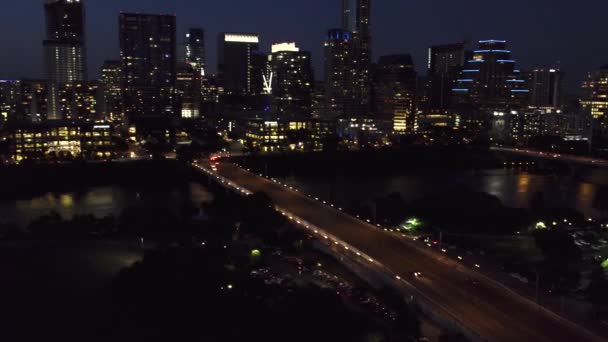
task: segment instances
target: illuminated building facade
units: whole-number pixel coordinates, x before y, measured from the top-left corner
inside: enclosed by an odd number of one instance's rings
[[[267,79],[267,83],[270,87],[274,103],[279,113],[298,114],[310,115],[313,86],[313,75],[311,63],[311,56],[310,52],[300,50],[295,43],[285,43],[272,45],[271,66],[271,75]]]
[[[49,83],[48,102],[48,120],[55,120],[61,119],[59,96],[59,88],[63,83],[82,82],[87,81],[87,66],[85,38],[85,15],[84,4],[82,0],[45,0],[44,6],[46,21],[46,38],[43,43],[45,56],[46,77]]]
[[[583,84],[584,97],[581,101],[581,105],[584,111],[592,116],[595,123],[594,128],[595,134],[608,135],[608,64],[595,71],[590,73],[589,74],[587,79]]]
[[[176,112],[175,88],[176,76],[176,19],[174,15],[157,15],[126,13],[120,13],[120,43],[122,78],[122,89],[124,112],[129,121],[140,121],[149,118],[172,118]]]
[[[269,55],[260,51],[252,51],[250,58],[251,62],[250,75],[250,87],[247,95],[254,96],[261,100],[267,99],[272,92],[268,90],[272,87],[270,78],[271,74],[271,68]],[[266,107],[270,105],[269,101],[265,101],[268,102],[262,107]]]
[[[466,43],[458,43],[454,44],[448,44],[429,47],[428,58],[428,105],[426,109],[427,112],[439,112],[444,111],[450,108],[450,101],[452,94],[452,90],[456,78],[466,61]]]
[[[178,107],[180,110],[180,117],[183,119],[191,119],[198,118],[200,115],[201,93],[200,83],[200,77],[199,70],[190,64],[183,63],[178,66],[176,75],[176,91]]]
[[[326,100],[326,96],[325,83],[322,81],[318,81],[314,83],[313,88],[311,102],[311,116],[314,118],[321,118],[325,113]]]
[[[245,121],[245,139],[248,145],[253,149],[262,152],[296,151],[302,152],[307,151],[322,151],[327,149],[330,141],[336,134],[336,127],[334,122],[329,120],[305,119],[273,120],[254,119]]]
[[[399,133],[416,131],[418,126],[417,122],[416,95],[417,76],[411,55],[406,54],[394,55],[382,56],[376,66],[374,84],[375,111],[377,119],[393,121],[393,131]]]
[[[371,46],[372,41],[371,32],[371,0],[342,0],[342,29],[351,32],[352,36],[352,60],[353,84],[352,88],[356,94],[357,105],[353,114],[356,117],[362,117],[369,116],[371,107],[371,59],[372,61]]]
[[[220,33],[218,39],[218,75],[220,83],[223,87],[226,95],[246,95],[254,93],[254,67],[252,59],[254,52],[259,50],[259,35],[250,33]]]
[[[58,120],[42,124],[19,125],[11,129],[8,136],[10,153],[11,157],[15,162],[20,163],[27,161],[55,161],[80,159],[93,160],[107,160],[115,157],[115,151],[112,139],[112,126],[104,124],[84,123],[76,124],[72,122]]]
[[[514,143],[519,146],[526,146],[532,137],[546,135],[561,137],[565,140],[588,140],[588,125],[582,116],[571,113],[565,113],[560,110],[548,109],[527,109],[520,111],[512,111],[510,114],[510,120],[511,138]]]
[[[327,38],[325,42],[325,97],[326,103],[325,116],[330,117],[334,117],[347,118],[356,117],[359,112],[359,99],[355,90],[356,82],[356,75],[353,69],[354,61],[352,32],[341,29],[333,29],[328,31]]]
[[[31,80],[28,79],[19,81],[21,85],[20,94],[20,105],[18,111],[18,121],[31,122],[39,122],[45,120],[48,112],[48,99],[49,85],[46,80]]]
[[[501,40],[484,40],[479,42],[479,47],[471,55],[462,69],[452,89],[452,95],[453,107],[461,117],[461,127],[468,133],[475,134],[485,129],[497,117],[496,113],[508,113],[513,110],[518,110],[527,106],[530,91],[526,80],[521,76],[521,72],[515,66],[516,61],[511,58],[511,51],[506,48],[507,41]]]
[[[556,110],[562,108],[562,101],[564,72],[557,68],[550,68],[538,67],[529,72],[530,96],[529,106],[540,108],[552,109]]]
[[[184,66],[178,67],[177,84],[177,89],[180,105],[182,118],[190,118],[199,117],[202,113],[201,103],[204,91],[206,72],[206,68],[205,31],[201,28],[190,28],[185,35],[184,46],[184,57],[183,61],[193,72],[190,86],[183,84],[183,80],[186,75],[183,73],[188,70]],[[190,88],[187,92],[187,97],[191,97],[184,103],[184,87]]]
[[[105,119],[114,122],[122,121],[124,118],[123,111],[121,85],[121,61],[105,61],[101,69],[102,104],[102,112]]]
[[[199,71],[200,76],[205,76],[206,65],[205,51],[205,31],[201,28],[192,28],[188,30],[185,36],[184,47],[184,62],[192,66],[195,70]]]
[[[19,107],[21,86],[21,82],[17,80],[0,80],[0,123],[5,122],[16,119]]]
[[[100,91],[98,82],[90,82],[88,83],[80,82],[68,83],[62,84],[59,88],[59,92],[60,110],[61,116],[67,120],[94,121],[99,119],[97,99]]]

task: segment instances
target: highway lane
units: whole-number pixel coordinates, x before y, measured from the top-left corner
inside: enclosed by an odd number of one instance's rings
[[[477,285],[470,282],[468,274],[459,267],[450,266],[429,255],[406,241],[322,204],[296,192],[290,191],[264,178],[256,176],[230,164],[222,163],[218,168],[218,174],[253,192],[263,191],[269,195],[276,205],[313,224],[364,252],[392,271],[411,283],[428,298],[438,303],[453,317],[464,321],[467,327],[488,341],[587,341],[600,340],[586,334],[581,330],[566,324],[517,295],[504,289],[482,281]],[[423,272],[423,278],[413,277],[413,272]]]

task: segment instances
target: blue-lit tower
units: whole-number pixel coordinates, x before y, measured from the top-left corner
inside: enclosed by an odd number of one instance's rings
[[[492,117],[520,109],[526,106],[529,95],[528,83],[520,76],[520,72],[516,67],[516,61],[511,58],[511,51],[507,49],[507,42],[503,40],[483,40],[479,42],[478,49],[470,52],[466,62],[459,75],[452,90],[454,108],[461,117],[461,125],[464,130],[476,133],[483,129],[491,121]]]

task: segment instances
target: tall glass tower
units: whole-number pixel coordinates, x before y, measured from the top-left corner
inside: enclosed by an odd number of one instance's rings
[[[371,79],[370,75],[371,63],[371,0],[342,0],[342,29],[352,33],[353,49],[352,53],[353,55],[353,74],[354,88],[357,92],[356,96],[358,103],[355,109],[354,115],[359,117],[364,116],[368,116],[371,108]]]
[[[511,58],[511,51],[507,49],[507,42],[503,40],[481,40],[477,50],[472,51],[454,84],[452,90],[454,106],[462,117],[463,128],[474,133],[485,127],[491,115],[502,114],[522,109],[527,105],[530,91],[528,82],[522,76],[520,71],[516,67],[516,61]]]
[[[120,52],[121,56],[122,89],[124,112],[130,122],[144,121],[156,118],[172,118],[176,112],[175,103],[176,61],[176,17],[172,15],[164,15],[129,13],[121,13],[119,19]]]
[[[61,119],[59,95],[59,88],[62,84],[76,82],[87,81],[87,66],[85,36],[85,13],[83,0],[45,0],[44,6],[46,21],[46,38],[43,43],[45,54],[45,61],[46,77],[49,82],[48,103],[48,112],[47,116],[49,120]]]
[[[185,63],[189,64],[196,70],[201,71],[201,74],[204,75],[206,66],[205,51],[205,39],[204,35],[205,33],[202,28],[190,28],[186,34],[184,43]]]

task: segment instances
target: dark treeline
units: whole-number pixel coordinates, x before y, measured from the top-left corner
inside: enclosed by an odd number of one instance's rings
[[[368,151],[346,152],[324,152],[304,154],[254,155],[243,160],[248,167],[278,177],[283,177],[291,175],[321,177],[344,175],[361,176],[386,176],[422,172],[444,172],[448,170],[461,170],[495,168],[501,165],[492,153],[486,150],[462,146],[438,147],[431,148],[425,147],[412,146],[406,148]]]
[[[84,163],[80,162],[61,164],[46,165],[42,164],[38,165],[0,166],[0,199],[13,199],[30,198],[38,194],[49,192],[70,191],[78,192],[88,187],[108,185],[118,185],[126,187],[152,187],[156,189],[160,189],[183,183],[184,177],[190,175],[191,169],[176,161],[164,160],[156,160],[152,161],[142,161],[102,163]]]

